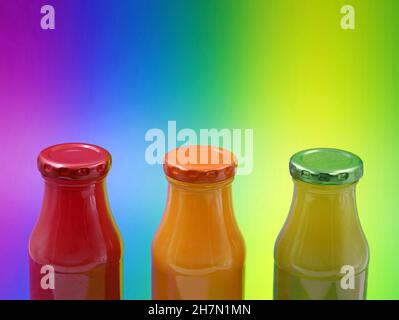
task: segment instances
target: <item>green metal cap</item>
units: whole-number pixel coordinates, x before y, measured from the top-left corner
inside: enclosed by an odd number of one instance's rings
[[[299,180],[309,183],[324,185],[334,185],[349,184],[357,181],[363,176],[363,162],[357,155],[343,150],[327,148],[318,148],[301,151],[297,153],[290,158],[290,172],[293,178]]]

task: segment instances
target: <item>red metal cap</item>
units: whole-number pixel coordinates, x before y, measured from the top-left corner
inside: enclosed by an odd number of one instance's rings
[[[229,179],[235,175],[237,164],[237,162],[232,152],[226,150],[221,148],[210,146],[187,146],[175,149],[166,154],[164,164],[164,171],[167,176],[180,181],[194,183],[209,183],[218,182]]]
[[[106,176],[111,166],[111,156],[109,152],[102,148],[97,146],[83,143],[66,143],[49,147],[40,152],[38,159],[38,167],[43,177],[57,179],[73,181],[80,181],[97,180]]]

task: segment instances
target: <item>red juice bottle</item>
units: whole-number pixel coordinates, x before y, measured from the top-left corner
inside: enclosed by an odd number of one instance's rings
[[[113,300],[121,298],[121,271],[122,241],[118,230],[114,222],[108,203],[105,186],[105,178],[111,166],[111,155],[104,149],[90,144],[69,143],[50,147],[42,151],[38,158],[38,167],[45,181],[45,189],[43,203],[40,215],[29,240],[30,280],[30,299],[93,300],[109,299]]]

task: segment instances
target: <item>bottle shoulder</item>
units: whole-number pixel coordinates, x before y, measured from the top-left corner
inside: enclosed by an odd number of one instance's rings
[[[242,266],[244,262],[246,253],[244,240],[240,232],[235,232],[234,236],[221,235],[216,234],[210,235],[203,234],[196,237],[191,234],[186,237],[177,231],[158,230],[152,242],[152,258],[154,263],[161,267],[168,268],[172,265],[183,268],[206,268],[218,266],[223,267],[229,267]]]
[[[331,226],[326,230],[317,230],[317,227],[305,226],[298,228],[293,228],[287,221],[276,241],[274,249],[274,256],[277,266],[287,271],[300,273],[303,272],[328,272],[339,273],[342,267],[346,265],[353,266],[358,273],[368,268],[369,258],[369,249],[367,241],[360,226],[344,228]]]
[[[94,222],[86,220],[78,223],[69,222],[62,218],[53,220],[40,217],[32,232],[29,239],[29,254],[32,259],[39,263],[53,263],[59,265],[81,265],[95,262],[100,263],[115,261],[119,261],[122,255],[123,246],[121,237],[119,232],[115,225],[110,220],[103,223],[99,221]]]

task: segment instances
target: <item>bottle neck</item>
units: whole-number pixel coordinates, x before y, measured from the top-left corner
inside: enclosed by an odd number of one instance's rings
[[[105,179],[97,181],[86,184],[81,184],[77,185],[73,184],[63,184],[56,181],[49,180],[45,180],[45,187],[42,211],[42,215],[62,215],[64,219],[73,219],[76,221],[83,219],[85,215],[97,215],[103,212],[107,213],[109,210],[106,196],[105,185]]]
[[[46,179],[42,209],[30,238],[29,248],[31,257],[40,262],[51,261],[51,264],[62,266],[90,266],[107,261],[119,261],[121,255],[120,238],[109,208],[105,188],[105,180],[97,181],[86,184],[62,184],[56,181]]]
[[[294,193],[291,211],[293,214],[300,215],[314,215],[326,217],[335,217],[337,220],[357,218],[356,197],[356,183],[345,185],[315,185],[296,180],[294,180]]]
[[[203,219],[209,216],[218,216],[221,218],[224,216],[229,216],[233,214],[232,205],[232,196],[231,187],[232,179],[217,183],[207,184],[203,183],[199,184],[187,183],[168,178],[169,183],[168,192],[168,198],[166,210],[168,215],[178,215],[190,217],[190,216],[199,215]]]
[[[315,185],[295,180],[294,194],[289,215],[276,243],[275,256],[280,267],[286,270],[311,277],[316,276],[338,276],[343,265],[353,266],[358,273],[366,268],[368,260],[367,242],[360,224],[356,206],[356,183],[347,185],[333,186]]]
[[[207,184],[184,183],[168,178],[169,183],[167,203],[161,224],[154,239],[153,248],[156,256],[162,256],[163,263],[167,264],[167,270],[174,270],[178,272],[199,272],[198,274],[206,274],[220,269],[231,268],[233,264],[238,268],[243,262],[244,249],[243,240],[233,213],[231,184],[232,179],[217,183]]]

